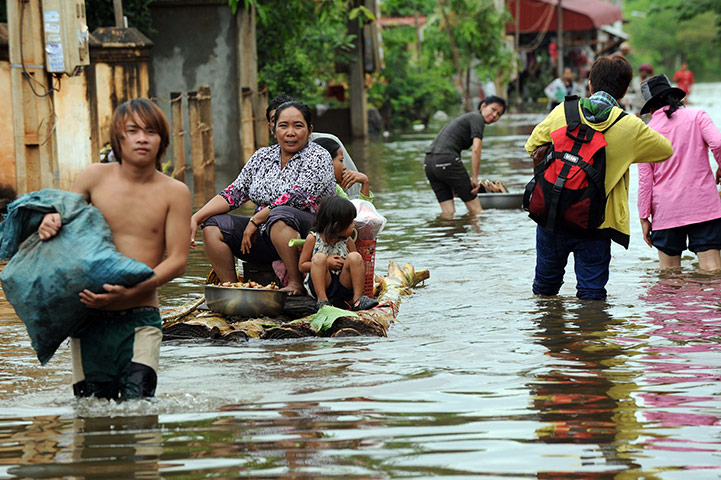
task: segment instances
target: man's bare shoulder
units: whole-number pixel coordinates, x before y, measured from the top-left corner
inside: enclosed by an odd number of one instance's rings
[[[165,192],[171,195],[190,195],[190,191],[186,184],[175,179],[160,172],[157,172],[154,179],[154,183],[156,184],[156,188],[161,188],[163,192]]]
[[[111,163],[92,163],[82,171],[80,175],[87,178],[93,178],[106,177],[110,174],[118,171],[120,166],[116,162]]]
[[[91,193],[97,189],[101,184],[116,176],[118,171],[119,165],[112,163],[92,163],[87,167],[78,175],[73,184],[72,191],[83,194],[86,198],[90,202]]]

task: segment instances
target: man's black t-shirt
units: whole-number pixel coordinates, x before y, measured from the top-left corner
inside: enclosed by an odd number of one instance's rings
[[[433,154],[453,154],[460,156],[462,151],[471,147],[474,138],[483,138],[485,122],[479,111],[475,112],[470,112],[460,116],[445,125],[428,148],[426,153]]]

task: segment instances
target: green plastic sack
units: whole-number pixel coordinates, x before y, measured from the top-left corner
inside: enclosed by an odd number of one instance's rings
[[[23,195],[8,206],[8,214],[0,226],[0,258],[11,258],[0,276],[5,295],[26,327],[33,347],[41,364],[46,364],[64,340],[80,327],[87,317],[89,310],[80,300],[78,295],[84,288],[99,294],[104,291],[103,284],[134,285],[151,277],[154,271],[144,264],[119,253],[114,244],[111,231],[99,210],[87,204],[79,194],[47,189]],[[37,228],[45,213],[54,211],[60,213],[63,224],[58,234],[50,240],[44,242],[39,239]]]

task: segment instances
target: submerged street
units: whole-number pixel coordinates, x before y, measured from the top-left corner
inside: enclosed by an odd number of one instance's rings
[[[607,302],[576,301],[572,261],[559,299],[532,298],[535,225],[522,210],[485,210],[477,219],[457,213],[453,220],[439,219],[440,210],[423,172],[423,151],[442,125],[436,123],[425,130],[349,146],[354,162],[369,176],[377,208],[389,221],[377,242],[376,273],[383,273],[391,260],[430,270],[430,280],[406,298],[387,338],[260,340],[231,344],[182,340],[163,343],[156,400],[116,404],[98,400],[76,400],[72,397],[69,348],[65,343],[46,367],[40,367],[23,326],[5,300],[0,301],[0,478],[207,478],[378,478],[435,476],[445,478],[612,478],[697,479],[719,477],[721,406],[721,276],[698,274],[692,254],[684,254],[681,272],[660,273],[656,253],[642,242],[636,208],[637,168],[631,167],[631,245],[627,252],[614,243]],[[522,146],[542,114],[508,114],[486,131],[480,177],[503,181],[511,192],[520,192],[531,177],[531,163]],[[176,306],[202,293],[209,264],[200,247],[192,252],[187,273],[161,290],[161,306]],[[692,104],[708,111],[718,128],[721,124],[721,84],[695,84]],[[218,186],[238,173],[226,172]]]

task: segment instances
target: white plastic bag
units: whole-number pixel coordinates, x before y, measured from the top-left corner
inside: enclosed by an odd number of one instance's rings
[[[374,205],[368,201],[357,199],[350,200],[356,208],[357,214],[354,220],[354,225],[358,233],[358,238],[362,240],[375,240],[377,236],[383,229],[387,221],[387,219],[378,213]]]

